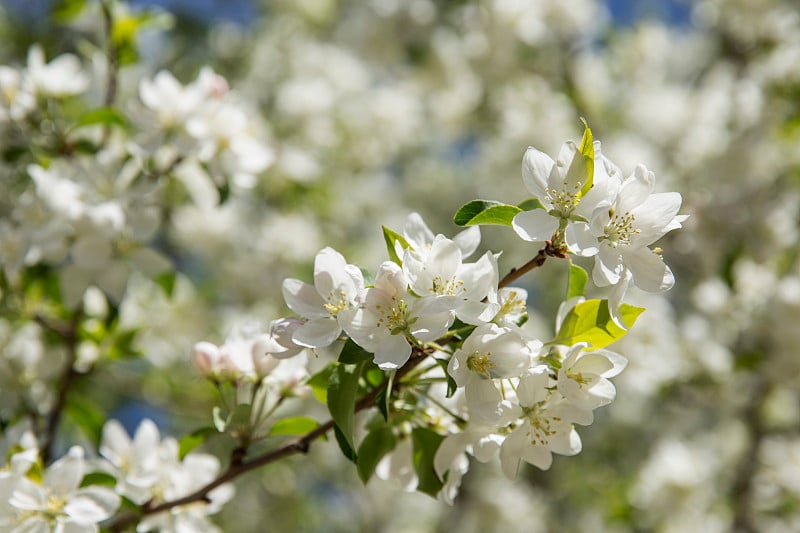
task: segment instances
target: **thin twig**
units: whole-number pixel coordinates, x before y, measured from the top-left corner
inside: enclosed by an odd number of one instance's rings
[[[119,65],[118,50],[113,38],[113,15],[108,2],[104,0],[100,4],[103,17],[104,29],[106,44],[107,69],[106,76],[106,91],[104,101],[106,107],[113,106],[116,97],[118,82],[117,78]]]
[[[33,319],[43,327],[59,335],[66,345],[67,353],[67,360],[65,361],[54,404],[47,418],[41,449],[42,459],[46,465],[52,457],[55,440],[67,401],[68,395],[78,374],[73,367],[77,358],[78,328],[83,315],[82,310],[78,309],[74,314],[69,324],[60,324],[54,323],[37,314]]]
[[[158,504],[146,503],[139,513],[124,514],[104,527],[113,532],[120,532],[137,522],[141,517],[169,510],[176,507],[197,502],[209,502],[209,494],[215,489],[247,472],[272,463],[289,456],[301,453],[307,453],[311,444],[332,429],[334,425],[333,420],[329,420],[310,432],[274,450],[250,459],[242,459],[229,465],[228,469],[217,478],[192,493],[177,499],[164,502]],[[388,377],[384,382],[364,396],[355,404],[354,412],[359,412],[375,406],[378,395],[387,387],[390,380]],[[398,371],[395,380],[399,388],[398,378],[409,372],[427,358],[428,354],[420,349],[415,349],[414,354],[407,364]]]
[[[741,460],[731,487],[731,498],[735,512],[733,526],[733,531],[741,533],[755,533],[757,529],[753,522],[752,505],[753,479],[757,471],[758,459],[766,432],[761,416],[761,410],[767,394],[767,387],[762,379],[755,383],[749,400],[742,417],[749,431],[749,443]]]
[[[540,250],[532,259],[522,266],[518,268],[514,268],[499,282],[498,287],[501,288],[506,287],[525,274],[535,268],[540,267],[544,264],[548,256],[562,258],[566,257],[564,251],[552,245],[551,241],[547,241],[545,247]]]

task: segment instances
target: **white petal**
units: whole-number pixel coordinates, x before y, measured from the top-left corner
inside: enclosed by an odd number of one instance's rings
[[[622,258],[617,249],[609,245],[601,244],[598,253],[595,257],[595,261],[592,274],[594,283],[599,287],[616,284],[619,280],[623,270],[623,265]]]
[[[524,449],[528,444],[526,433],[530,425],[526,422],[509,435],[502,444],[500,451],[500,459],[503,472],[506,477],[512,480],[516,479],[520,468],[522,454]]]
[[[528,191],[533,195],[541,200],[545,198],[548,185],[548,180],[554,168],[555,163],[551,157],[533,147],[528,147],[523,157],[522,166],[522,173],[523,181]]]
[[[631,236],[631,246],[647,246],[662,237],[666,232],[680,226],[673,222],[683,200],[679,192],[652,194],[646,201],[634,211],[635,217],[635,225],[641,232]]]
[[[500,305],[496,303],[486,303],[474,300],[471,300],[458,307],[456,314],[459,319],[467,324],[476,325],[484,324],[492,320],[500,309]]]
[[[44,483],[55,495],[66,495],[72,492],[79,486],[84,474],[85,467],[82,448],[75,446],[69,450],[68,454],[64,456],[51,465],[45,472]]]
[[[535,209],[530,211],[525,211],[517,214],[512,221],[512,226],[515,232],[524,240],[534,242],[543,242],[551,239],[553,234],[558,228],[558,220],[550,215],[543,209]]]
[[[116,466],[119,467],[122,459],[126,456],[131,447],[131,440],[128,434],[120,423],[116,420],[109,420],[103,427],[101,444],[99,452]]]
[[[384,292],[389,298],[394,297],[400,299],[406,294],[408,285],[407,279],[401,268],[394,262],[388,261],[381,264],[376,275],[374,287]]]
[[[22,477],[17,480],[15,488],[8,502],[12,506],[18,509],[29,511],[35,511],[45,509],[47,504],[47,494],[44,488],[25,477]]]
[[[674,277],[671,270],[666,265],[660,255],[647,248],[640,248],[626,255],[625,259],[633,275],[633,280],[635,285],[643,290],[650,292],[661,292],[670,289],[674,284]]]
[[[77,491],[76,495],[69,499],[64,509],[66,514],[77,521],[85,523],[97,523],[110,517],[120,505],[120,497],[111,490],[103,487],[91,486],[87,486]]]
[[[599,251],[599,241],[591,232],[587,223],[572,223],[567,226],[565,234],[565,239],[570,251],[580,256],[587,257],[596,255]]]
[[[567,141],[561,147],[556,164],[559,168],[559,175],[551,174],[549,182],[550,188],[561,191],[565,190],[571,193],[576,192],[586,183],[586,173],[587,171],[585,159],[573,141]]]
[[[645,202],[653,190],[655,181],[654,174],[646,169],[645,165],[638,165],[635,170],[633,175],[624,181],[619,193],[617,201],[617,210],[621,213],[631,212]]]
[[[413,248],[417,249],[421,249],[432,243],[435,237],[433,233],[418,213],[415,212],[408,215],[405,224],[403,233],[406,239]]]
[[[465,230],[454,236],[453,240],[461,250],[462,254],[462,258],[466,258],[472,255],[479,246],[481,238],[480,226],[473,226]]]
[[[297,279],[288,278],[283,281],[282,288],[283,295],[287,305],[291,310],[300,315],[307,318],[318,318],[329,317],[330,313],[323,308],[324,302],[314,287]]]
[[[613,287],[608,299],[608,305],[611,317],[616,324],[624,329],[628,329],[628,326],[624,321],[620,313],[621,311],[621,305],[628,288],[632,275],[629,270],[624,270],[623,274],[618,282]]]
[[[152,277],[172,269],[172,263],[167,257],[150,248],[140,247],[133,251],[129,257],[134,266],[146,275]]]
[[[332,248],[326,247],[316,255],[314,269],[314,278],[316,290],[323,299],[333,296],[338,299],[339,293],[344,292],[348,298],[354,298],[358,293],[360,288],[358,282],[354,277],[355,272],[348,268],[345,258],[338,252]],[[358,276],[360,277],[360,271],[356,271]],[[363,287],[363,277],[360,285]]]
[[[465,451],[470,439],[470,435],[465,432],[460,432],[454,434],[448,435],[441,443],[436,452],[433,463],[435,472],[439,478],[443,480],[446,473],[459,455],[463,454]]]
[[[318,348],[328,346],[338,338],[341,333],[341,328],[337,320],[330,318],[313,318],[297,329],[291,339],[298,345],[313,348]]]
[[[127,287],[129,268],[123,261],[112,261],[100,274],[96,280],[97,286],[106,292],[112,302],[117,303],[121,301]]]
[[[411,346],[403,335],[388,335],[382,339],[374,354],[374,362],[383,370],[393,370],[402,367],[408,360],[412,351]]]
[[[10,533],[51,533],[51,529],[48,521],[43,516],[31,516],[22,523],[13,529]]]
[[[446,312],[431,313],[419,316],[414,324],[410,327],[410,331],[414,337],[423,342],[430,342],[442,337],[453,323],[455,316],[452,311],[444,311]]]

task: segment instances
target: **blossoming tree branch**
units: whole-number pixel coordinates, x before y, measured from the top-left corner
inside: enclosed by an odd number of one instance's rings
[[[471,461],[497,462],[512,481],[527,464],[546,471],[556,455],[578,455],[582,445],[577,427],[592,424],[595,410],[614,401],[616,392],[611,380],[625,369],[626,357],[608,348],[628,332],[644,309],[624,303],[629,285],[651,292],[667,291],[675,282],[655,243],[683,222],[679,192],[655,193],[655,175],[642,164],[626,175],[603,152],[586,124],[579,143],[566,141],[555,158],[530,146],[522,157],[522,180],[531,196],[511,205],[487,199],[471,201],[455,212],[454,223],[468,228],[452,237],[434,233],[416,212],[409,215],[403,228],[382,228],[387,258],[378,265],[355,265],[329,246],[316,253],[312,279],[288,278],[278,288],[293,316],[276,318],[267,324],[242,324],[221,344],[199,341],[185,359],[218,390],[219,400],[202,429],[181,438],[163,437],[154,421],[144,420],[131,436],[117,420],[101,420],[97,448],[74,443],[58,458],[63,416],[81,417],[74,382],[102,365],[113,365],[132,340],[114,314],[133,272],[142,273],[171,290],[177,266],[156,238],[159,223],[186,198],[172,193],[176,181],[193,197],[223,195],[232,186],[244,186],[273,162],[269,140],[224,78],[207,68],[185,86],[166,70],[140,80],[137,94],[123,105],[115,101],[114,61],[105,79],[107,90],[99,103],[89,93],[96,81],[76,56],[63,54],[47,63],[41,48],[32,47],[25,67],[0,66],[0,119],[6,156],[25,163],[7,182],[15,200],[11,218],[2,222],[2,307],[25,327],[38,327],[48,336],[48,372],[28,378],[30,386],[17,392],[2,421],[10,442],[0,480],[0,528],[9,531],[138,531],[211,530],[209,518],[231,499],[238,476],[316,446],[337,446],[365,483],[375,474],[452,504]],[[538,304],[515,282],[549,260],[560,262],[568,280],[557,315],[547,318],[551,336],[536,336],[529,327],[527,308]],[[531,261],[505,272],[498,266],[502,251],[494,249],[474,258],[480,245],[480,225],[507,226],[529,252]],[[228,458],[197,451],[204,442],[224,436],[236,443]],[[285,413],[311,396],[327,408],[328,418]],[[339,354],[312,375],[308,363],[324,353]],[[586,299],[589,280],[608,297]],[[594,261],[590,274],[572,260],[579,257]]]

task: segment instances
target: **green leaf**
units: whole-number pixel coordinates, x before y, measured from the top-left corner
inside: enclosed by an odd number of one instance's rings
[[[365,350],[350,338],[348,338],[341,350],[338,361],[343,364],[357,364],[366,361],[370,361],[374,358],[373,354]]]
[[[583,136],[579,148],[580,153],[583,155],[585,162],[587,179],[580,192],[580,195],[583,196],[589,192],[593,185],[594,161],[593,135],[585,119],[581,119],[585,127]]]
[[[484,200],[474,200],[460,207],[454,216],[454,222],[459,226],[486,225],[501,225],[510,226],[514,217],[523,210],[519,207],[494,201]]]
[[[567,289],[566,300],[570,299],[577,296],[585,296],[585,287],[588,280],[588,275],[586,271],[579,266],[570,263],[569,268],[569,273]]]
[[[457,389],[457,385],[455,381],[448,371],[449,360],[447,359],[433,358],[436,362],[442,369],[446,377],[447,383],[447,390],[446,397],[449,398],[453,396]]]
[[[210,436],[215,435],[219,433],[215,427],[204,427],[193,431],[193,432],[182,437],[179,441],[179,457],[182,461],[186,455],[199,446]]]
[[[349,450],[341,446],[341,441],[337,434],[337,438],[344,454],[348,457],[354,449],[354,411],[359,378],[364,362],[355,365],[347,364],[337,364],[330,376],[327,398],[327,404],[333,420],[342,437],[349,446]]]
[[[389,414],[389,404],[395,375],[395,371],[391,371],[388,376],[387,385],[380,390],[376,398],[376,404],[384,420],[388,422]]]
[[[83,10],[86,4],[86,0],[60,0],[52,6],[51,11],[53,19],[59,22],[68,22],[78,16]]]
[[[301,416],[278,420],[271,428],[269,432],[269,436],[286,435],[304,435],[312,431],[318,427],[319,423],[313,418]]]
[[[69,398],[66,405],[65,412],[67,415],[94,444],[99,444],[102,432],[102,428],[105,422],[105,416],[94,404],[89,402],[78,395],[73,394]]]
[[[529,198],[518,204],[519,208],[524,211],[528,211],[536,209],[546,209],[542,203],[539,199],[534,197],[535,198]]]
[[[168,271],[160,274],[154,277],[153,281],[161,287],[164,291],[166,295],[171,298],[173,295],[176,282],[176,271]]]
[[[627,331],[614,323],[610,315],[607,300],[591,299],[578,304],[566,315],[556,336],[550,344],[559,344],[571,346],[581,342],[588,342],[593,349],[600,349],[625,336]],[[622,304],[620,311],[622,318],[628,327],[632,327],[638,317],[645,309],[627,304]]]
[[[402,258],[398,256],[395,246],[395,243],[399,243],[404,250],[409,248],[409,244],[403,236],[384,226],[382,226],[383,233],[388,253],[389,259],[399,265],[402,265]]]
[[[355,451],[351,443],[338,427],[339,426],[334,425],[334,432],[335,438],[344,456],[353,463],[357,463],[357,456]]]
[[[85,474],[81,481],[79,486],[82,488],[90,485],[112,487],[116,486],[117,481],[115,477],[107,473],[97,471],[99,472],[92,472]]]
[[[433,465],[435,454],[445,437],[428,428],[417,427],[412,430],[413,456],[413,462],[416,473],[418,477],[418,483],[417,490],[433,497],[437,494],[442,487],[443,483],[436,474]]]
[[[81,116],[76,123],[75,127],[94,125],[105,125],[109,126],[114,125],[126,128],[130,125],[127,120],[121,113],[115,109],[110,107],[103,107],[89,111]]]
[[[307,386],[311,387],[312,393],[317,400],[323,404],[327,404],[327,396],[330,377],[337,363],[331,363],[305,381]]]
[[[390,426],[384,424],[371,430],[362,441],[358,449],[357,456],[357,469],[360,479],[365,483],[371,478],[377,465],[384,456],[395,448],[397,440]]]

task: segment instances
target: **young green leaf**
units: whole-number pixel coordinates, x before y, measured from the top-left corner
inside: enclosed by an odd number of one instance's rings
[[[537,198],[533,197],[534,198],[529,198],[518,204],[519,208],[524,211],[530,211],[536,209],[545,209],[545,208],[541,201]]]
[[[357,456],[357,469],[360,479],[365,483],[371,478],[377,465],[384,456],[395,448],[397,442],[393,432],[390,426],[384,424],[371,430],[362,441],[358,449]]]
[[[510,226],[514,217],[523,209],[513,205],[509,205],[494,201],[484,200],[474,200],[460,207],[454,216],[454,222],[459,226],[486,225],[501,225]]]
[[[116,478],[110,474],[97,471],[99,472],[92,472],[85,474],[80,483],[81,488],[94,485],[95,486],[99,486],[114,487],[117,482]]]
[[[433,497],[437,494],[442,487],[443,483],[436,474],[433,465],[435,454],[445,437],[428,428],[421,427],[417,427],[412,430],[413,456],[413,464],[418,477],[418,483],[417,490]]]
[[[448,371],[449,360],[447,359],[433,358],[436,362],[442,369],[446,377],[447,383],[447,390],[446,397],[451,398],[457,389],[457,385],[454,379]]]
[[[370,361],[374,358],[373,354],[365,350],[350,338],[348,338],[341,350],[338,361],[343,364],[357,364],[366,361]]]
[[[154,277],[153,281],[163,289],[166,296],[171,298],[173,294],[176,282],[176,272],[172,271],[168,271],[160,274]]]
[[[584,158],[586,167],[586,181],[580,191],[580,195],[583,196],[589,192],[593,185],[594,161],[594,157],[593,136],[591,130],[585,120],[581,119],[585,127],[584,132],[579,149]]]
[[[304,435],[312,431],[318,427],[319,423],[313,418],[301,416],[278,420],[270,429],[269,434],[271,436],[288,435]]]
[[[395,374],[394,370],[388,374],[388,380],[386,386],[380,390],[376,398],[376,404],[380,412],[383,417],[384,421],[388,421],[389,415],[389,405]]]
[[[588,275],[586,271],[579,266],[570,263],[569,268],[569,273],[566,297],[566,300],[579,296],[585,296],[585,287],[588,280]]]
[[[179,441],[179,457],[182,461],[186,455],[199,446],[210,436],[218,434],[218,430],[214,427],[204,427],[182,437]]]
[[[327,404],[327,396],[330,377],[337,363],[331,363],[309,378],[306,383],[311,389],[313,395],[320,403]]]
[[[79,127],[93,125],[118,126],[124,128],[128,128],[129,124],[125,116],[115,109],[111,107],[101,107],[87,112],[79,118],[75,127]]]
[[[354,410],[359,378],[364,365],[363,362],[355,365],[345,364],[338,364],[330,375],[327,398],[327,404],[335,425],[348,445],[351,452],[355,449],[354,442]],[[348,450],[342,449],[343,453],[348,456]],[[337,434],[337,440],[341,442]]]
[[[403,250],[408,249],[409,244],[403,236],[384,226],[382,226],[383,233],[388,253],[389,259],[399,265],[402,265],[402,258],[397,254],[396,243],[399,243]]]
[[[567,314],[562,323],[558,333],[551,343],[571,346],[581,342],[588,342],[593,349],[600,349],[623,337],[628,332],[614,323],[610,315],[607,300],[591,299],[578,304]],[[621,316],[630,328],[645,309],[622,303]]]

